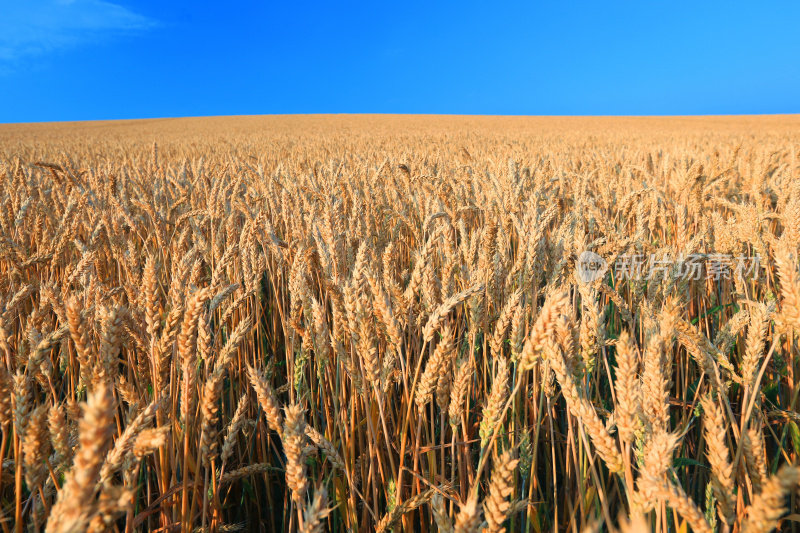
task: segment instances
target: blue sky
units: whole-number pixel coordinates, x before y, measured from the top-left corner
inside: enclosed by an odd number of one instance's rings
[[[800,113],[800,4],[791,2],[527,2],[491,6],[486,2],[267,2],[234,2],[106,0],[0,0],[0,122],[137,118],[209,115],[308,113],[437,113],[460,114],[598,115]]]

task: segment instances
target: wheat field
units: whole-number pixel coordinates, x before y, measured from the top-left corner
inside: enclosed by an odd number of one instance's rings
[[[797,528],[798,512],[800,282],[800,117],[550,118],[396,116],[281,116],[206,118],[0,126],[0,525],[4,531],[353,531],[489,532],[622,531],[764,532]]]

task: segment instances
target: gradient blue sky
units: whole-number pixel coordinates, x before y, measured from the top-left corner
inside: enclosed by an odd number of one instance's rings
[[[793,2],[530,2],[491,7],[485,2],[287,2],[283,3],[128,0],[0,0],[0,122],[106,119],[209,115],[308,113],[407,113],[593,115],[800,113],[800,4]]]

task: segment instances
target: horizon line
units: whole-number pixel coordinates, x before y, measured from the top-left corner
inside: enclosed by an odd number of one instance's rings
[[[64,120],[50,120],[19,122],[0,122],[0,126],[11,125],[35,125],[85,123],[130,122],[160,120],[222,118],[283,117],[365,117],[369,116],[394,117],[453,117],[476,118],[625,118],[637,119],[667,118],[701,118],[764,117],[785,117],[800,116],[800,112],[772,113],[720,113],[698,114],[528,114],[505,114],[483,113],[470,114],[454,113],[394,113],[372,112],[357,113],[349,112],[331,112],[329,113],[277,113],[202,115],[185,115],[142,117],[88,119]]]

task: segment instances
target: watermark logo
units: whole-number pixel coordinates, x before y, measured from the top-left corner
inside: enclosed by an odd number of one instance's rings
[[[576,274],[579,280],[585,283],[590,283],[603,277],[607,270],[608,264],[600,255],[590,251],[583,251],[580,255],[576,264]]]
[[[680,254],[674,257],[667,254],[659,256],[655,254],[623,254],[617,257],[612,267],[614,279],[641,281],[670,279],[692,281],[707,280],[718,281],[735,279],[739,281],[756,280],[760,274],[760,259],[758,255],[750,257],[716,253],[701,254],[697,253],[686,255]],[[590,283],[602,278],[609,269],[607,261],[594,252],[584,251],[580,255],[576,264],[576,276],[581,282]]]

